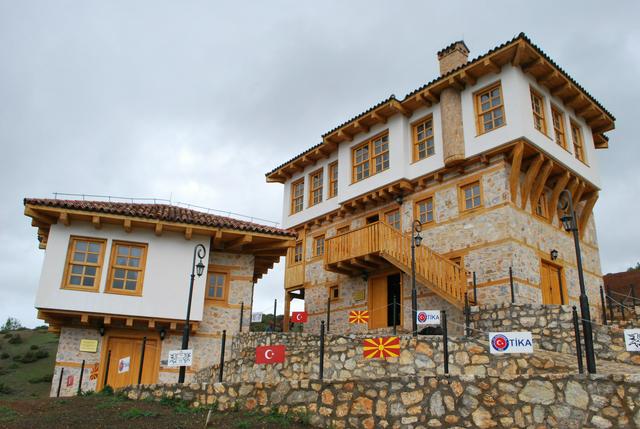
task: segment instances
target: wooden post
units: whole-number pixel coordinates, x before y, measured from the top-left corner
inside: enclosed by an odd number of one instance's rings
[[[145,335],[142,340],[141,353],[139,371],[138,376],[138,380],[137,384],[140,385],[142,377],[145,353],[147,337]]]

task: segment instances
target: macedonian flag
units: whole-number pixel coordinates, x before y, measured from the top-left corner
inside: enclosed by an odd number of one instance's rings
[[[363,339],[363,356],[368,359],[379,358],[398,357],[400,352],[400,341],[398,337],[381,337],[377,338]]]
[[[361,311],[352,310],[349,314],[349,320],[348,318],[349,323],[354,324],[365,324],[368,322],[369,318],[369,313],[367,310]]]

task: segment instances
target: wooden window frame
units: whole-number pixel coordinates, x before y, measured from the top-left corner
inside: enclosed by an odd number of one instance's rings
[[[554,133],[554,141],[561,147],[566,150],[567,150],[566,130],[564,113],[560,109],[556,107],[552,104],[551,109],[552,122]],[[559,120],[558,122],[560,126],[556,128],[556,114]],[[560,135],[560,141],[557,140]]]
[[[104,262],[105,251],[107,243],[107,239],[70,235],[65,263],[65,267],[61,284],[61,289],[82,291],[89,292],[99,292],[102,277],[102,270]],[[98,261],[96,264],[78,263],[74,264],[72,260],[72,255],[74,252],[75,247],[74,245],[76,241],[83,241],[92,242],[100,244],[100,252],[98,256]],[[94,285],[90,287],[79,285],[71,285],[69,281],[71,265],[94,266],[96,267],[96,271]],[[84,278],[84,274],[81,278]]]
[[[435,155],[435,138],[434,129],[433,116],[434,115],[430,114],[416,121],[412,125],[412,132],[413,154],[413,161],[414,163],[428,158]],[[422,140],[418,140],[418,127],[425,124],[430,121],[431,123],[431,135]],[[425,143],[425,149],[426,155],[420,159],[419,154],[419,146],[421,143]],[[431,147],[433,152],[429,155],[429,147],[428,142],[430,139],[432,144]],[[426,137],[426,130],[425,135]]]
[[[501,81],[497,81],[473,93],[477,134],[482,135],[507,125],[504,95],[501,85]],[[495,88],[499,88],[501,103],[495,107],[491,107],[486,111],[481,111],[481,104],[480,99],[483,94],[492,92]],[[482,118],[483,115],[494,111],[500,108],[502,109],[502,124],[496,127],[496,126],[490,129],[485,129],[485,122]]]
[[[328,165],[328,180],[329,184],[328,195],[328,199],[332,198],[338,195],[338,161],[334,161]]]
[[[547,204],[547,200],[545,192],[542,192],[538,200],[533,206],[533,214],[538,217],[547,220],[549,217],[549,212]],[[542,207],[542,213],[538,213],[538,207]]]
[[[291,183],[290,194],[291,192],[290,199],[291,199],[290,204],[290,214],[292,215],[303,211],[304,207],[304,177],[296,180]],[[295,190],[298,185],[303,185],[301,186],[302,194],[296,197]],[[300,209],[296,210],[297,203],[298,199],[300,202]]]
[[[341,298],[341,292],[340,285],[338,284],[333,284],[329,286],[328,287],[328,291],[329,297],[331,302],[339,301]],[[333,293],[333,289],[338,291],[338,296],[334,297]]]
[[[304,241],[302,240],[298,240],[295,245],[292,249],[291,260],[291,265],[296,265],[301,263],[304,262]],[[300,255],[300,259],[298,262],[296,259],[296,252],[298,248],[299,244],[301,250]]]
[[[384,222],[398,231],[402,231],[402,215],[399,208],[395,208],[395,209],[388,210],[384,212],[383,217],[384,215]],[[388,222],[388,215],[392,213],[397,213],[398,215],[398,228],[397,228],[392,224]]]
[[[354,146],[352,149],[352,183],[356,183],[366,179],[389,169],[390,167],[390,161],[389,134],[388,129],[359,144]],[[386,141],[387,149],[379,154],[374,153],[375,142],[385,138],[386,136]],[[384,156],[385,153],[389,157],[388,161],[389,165],[385,168],[377,169],[376,159]],[[357,168],[362,165],[363,167],[368,161],[368,175],[358,179],[357,176]],[[356,152],[365,147],[367,148],[367,158],[363,158],[362,162],[356,162]]]
[[[533,119],[534,128],[543,134],[548,136],[547,129],[548,129],[547,125],[545,107],[545,99],[543,95],[532,87],[530,87],[531,106]],[[539,101],[540,112],[537,112],[535,106],[536,100]],[[539,129],[536,125],[536,118],[540,121],[542,129]]]
[[[325,236],[323,233],[322,235],[318,235],[313,237],[313,254],[314,258],[320,258],[324,256],[325,248]],[[322,240],[322,252],[318,254],[318,244],[319,240]]]
[[[584,139],[581,126],[574,120],[570,120],[570,126],[574,156],[580,161],[587,165]],[[576,144],[577,141],[580,144]],[[574,128],[576,132],[578,133],[574,132]]]
[[[309,200],[308,207],[311,207],[321,203],[323,200],[324,174],[323,168],[321,168],[309,174]],[[318,186],[314,186],[315,177],[319,177],[319,182]],[[316,196],[318,197],[316,202]]]
[[[109,265],[109,269],[105,289],[105,293],[118,294],[132,296],[142,296],[142,294],[144,283],[144,277],[146,269],[146,262],[148,250],[148,243],[136,242],[120,240],[112,240],[111,247]],[[143,251],[140,260],[140,265],[139,269],[127,266],[116,266],[115,263],[117,256],[116,250],[118,245],[141,247]],[[125,289],[112,288],[113,274],[115,269],[121,269],[138,271],[138,276],[135,291],[129,291]]]
[[[210,267],[207,271],[207,275],[205,289],[205,301],[209,301],[217,303],[228,303],[228,299],[230,286],[230,271],[228,270],[221,269],[217,267]],[[210,297],[208,293],[210,286],[210,278],[212,274],[221,274],[225,276],[225,279],[223,287],[223,297],[221,298]]]
[[[435,199],[433,195],[422,198],[414,203],[414,219],[420,220],[423,225],[426,225],[434,223],[436,218],[435,203]],[[425,203],[429,201],[431,199],[432,209],[431,211],[432,215],[432,220],[430,221],[426,219],[426,215],[427,211],[425,211],[425,220],[423,223],[420,219],[420,212],[419,207],[421,203]]]
[[[479,209],[484,206],[483,190],[482,183],[482,179],[481,177],[458,184],[458,188],[459,208],[460,213],[474,211]],[[465,188],[466,189],[476,184],[477,182],[479,189],[479,193],[480,203],[478,206],[470,208],[466,208]]]

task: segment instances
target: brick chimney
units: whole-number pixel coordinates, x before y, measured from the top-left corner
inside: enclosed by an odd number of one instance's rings
[[[460,40],[452,43],[437,53],[440,69],[441,76],[446,74],[452,70],[468,62],[469,50],[464,41]]]

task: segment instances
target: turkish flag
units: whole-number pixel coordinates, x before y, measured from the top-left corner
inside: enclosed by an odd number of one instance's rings
[[[305,311],[301,312],[292,312],[291,318],[291,322],[296,323],[306,323],[307,321],[307,313],[308,312]]]
[[[255,362],[258,364],[266,364],[281,363],[285,361],[285,357],[286,345],[274,345],[272,346],[260,346],[256,347],[256,357]]]

